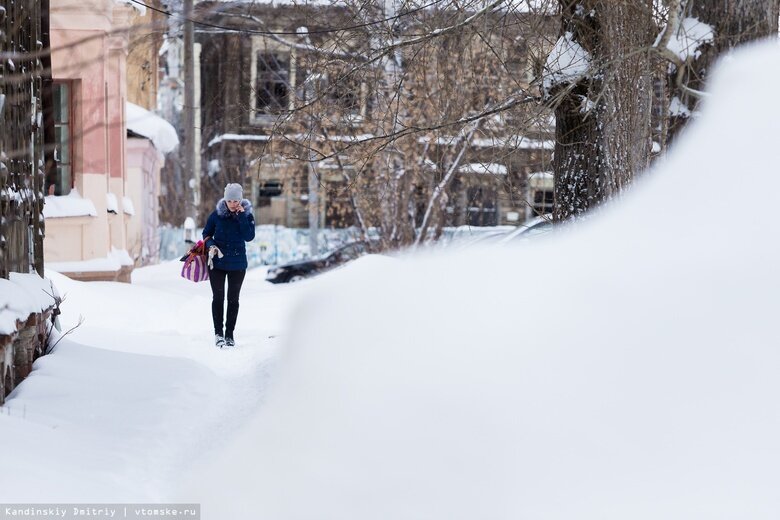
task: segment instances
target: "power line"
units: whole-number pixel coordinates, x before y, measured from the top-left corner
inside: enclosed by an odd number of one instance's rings
[[[170,17],[175,17],[183,21],[189,21],[198,25],[220,29],[251,34],[268,35],[299,35],[298,31],[265,31],[230,27],[196,20],[176,15],[172,12],[157,8],[147,4],[139,0],[129,0],[134,3]],[[430,3],[385,19],[366,23],[349,26],[335,28],[314,30],[308,31],[308,34],[324,34],[352,30],[371,26],[399,19],[410,15],[440,3],[445,0],[435,0]]]

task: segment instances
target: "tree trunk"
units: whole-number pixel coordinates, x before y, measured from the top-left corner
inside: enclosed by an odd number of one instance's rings
[[[560,221],[575,217],[616,194],[648,166],[651,149],[652,63],[646,49],[653,41],[652,2],[648,0],[619,1],[611,0],[561,0],[562,14],[562,34],[571,33],[573,39],[591,55],[590,73],[575,85],[567,85],[555,95],[556,135],[557,139],[553,164],[555,179],[554,220]]]
[[[780,0],[689,0],[683,3],[683,16],[693,17],[713,27],[714,41],[699,48],[700,54],[690,64],[683,76],[685,85],[697,91],[704,91],[712,67],[721,55],[742,44],[769,37],[777,37],[780,14]],[[690,112],[697,110],[700,99],[686,91],[681,91],[676,84],[676,70],[670,76],[669,81],[672,91]],[[670,140],[674,138],[688,121],[688,117],[673,117],[670,126]]]

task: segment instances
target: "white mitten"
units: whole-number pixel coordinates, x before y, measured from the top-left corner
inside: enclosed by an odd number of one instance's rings
[[[215,255],[222,259],[224,255],[217,246],[212,246],[209,248],[208,257],[208,265],[209,269],[213,269],[213,258]]]

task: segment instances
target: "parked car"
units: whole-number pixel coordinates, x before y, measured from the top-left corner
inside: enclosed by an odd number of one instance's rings
[[[361,256],[369,252],[367,244],[363,242],[354,242],[343,246],[321,257],[302,261],[292,262],[271,268],[267,273],[266,280],[272,283],[294,283],[344,264]]]
[[[504,237],[509,233],[514,231],[512,227],[504,226],[491,229],[485,229],[470,235],[463,234],[463,235],[454,237],[447,245],[447,247],[458,249],[470,248],[475,246],[495,243]]]
[[[502,237],[497,243],[501,245],[515,243],[520,240],[524,240],[533,237],[551,232],[553,229],[553,222],[552,215],[547,214],[529,220],[525,223],[521,225],[514,231]]]

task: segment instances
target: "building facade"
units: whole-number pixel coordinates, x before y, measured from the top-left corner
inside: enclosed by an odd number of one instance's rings
[[[47,265],[71,277],[86,280],[128,280],[134,266],[156,261],[156,217],[158,210],[157,195],[147,197],[147,192],[159,193],[159,172],[165,151],[157,149],[151,136],[132,132],[128,139],[128,128],[144,121],[127,121],[128,103],[133,101],[153,110],[157,91],[157,50],[163,29],[157,26],[154,17],[134,4],[112,0],[51,0],[52,62],[56,165],[48,177],[45,188],[47,196],[45,214],[48,231],[45,242]],[[128,58],[133,44],[132,60]]]
[[[202,219],[212,209],[207,202],[217,199],[225,182],[241,182],[249,186],[259,223],[305,228],[310,221],[311,171],[315,169],[319,226],[344,227],[355,225],[360,216],[356,214],[355,187],[359,178],[383,175],[381,164],[361,165],[359,155],[376,134],[387,114],[380,109],[383,78],[351,75],[350,66],[358,67],[370,36],[363,31],[350,36],[330,34],[328,27],[348,26],[355,19],[344,8],[336,7],[200,2],[197,17],[209,24],[195,29],[199,46],[202,176]],[[549,169],[554,131],[548,115],[539,115],[519,133],[509,114],[482,125],[461,156],[444,205],[444,226],[518,224],[534,212],[529,185],[529,174]],[[422,220],[427,195],[445,174],[463,143],[459,135],[440,131],[419,132],[405,144],[398,144],[397,156],[419,158],[419,164],[404,164],[400,170],[416,170],[412,193],[420,193],[420,200],[408,201]],[[527,42],[518,34],[500,36],[507,41],[523,41],[507,50],[509,72],[493,80],[488,79],[490,69],[470,83],[478,102],[488,102],[491,96],[479,94],[479,89],[496,91],[496,95],[508,93],[510,74],[515,86],[531,81],[534,68]],[[403,96],[424,97],[423,91],[440,85],[426,71],[438,71],[449,58],[431,55],[429,65],[415,65],[412,56],[404,56],[404,71],[408,76]],[[342,68],[310,51],[312,45],[346,55]],[[409,111],[419,110],[419,119],[432,118],[429,104],[409,102]],[[463,47],[473,61],[486,49],[471,50],[468,43]],[[406,119],[415,120],[416,113],[409,112]],[[451,76],[458,71],[446,71],[444,76]],[[410,34],[420,27],[407,27]],[[305,150],[317,150],[307,157]],[[557,29],[549,24],[551,35]],[[306,112],[316,104],[317,111]],[[522,113],[530,118],[530,109]]]

